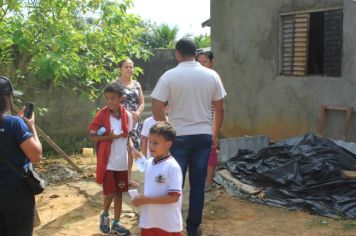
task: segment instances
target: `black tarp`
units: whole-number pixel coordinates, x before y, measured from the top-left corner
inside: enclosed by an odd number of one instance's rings
[[[285,140],[265,148],[261,149],[258,153],[242,150],[233,158],[226,163],[226,167],[234,177],[245,183],[262,188],[266,194],[264,199],[259,199],[252,195],[249,195],[249,199],[255,202],[294,209],[302,209],[325,216],[335,218],[339,218],[356,219],[356,179],[343,179],[341,176],[341,170],[355,170],[356,162],[356,155],[337,145],[332,141],[328,139],[318,137],[312,134],[307,134],[303,137],[299,137]]]

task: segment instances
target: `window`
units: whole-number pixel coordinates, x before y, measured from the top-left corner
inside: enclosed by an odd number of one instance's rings
[[[343,14],[342,10],[331,10],[329,11],[324,11],[294,14],[287,14],[282,16],[282,21],[281,60],[281,70],[282,74],[287,75],[303,76],[310,75],[323,75],[336,77],[341,76],[342,48],[342,32]]]

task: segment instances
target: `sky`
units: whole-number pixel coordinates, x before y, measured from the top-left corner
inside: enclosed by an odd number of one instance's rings
[[[202,28],[201,23],[205,21],[210,18],[210,0],[134,0],[134,7],[129,11],[131,12],[140,15],[142,19],[146,20],[150,20],[159,24],[163,23],[167,24],[171,26],[178,26],[179,30],[178,35],[178,39],[182,37],[187,34],[191,34],[195,36],[202,34],[204,35],[206,34],[210,35],[210,27],[206,27]]]

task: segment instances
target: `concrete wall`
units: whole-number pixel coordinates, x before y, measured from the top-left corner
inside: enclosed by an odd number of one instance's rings
[[[144,110],[142,114],[142,119],[148,118],[148,117],[152,116],[152,100],[150,95],[155,86],[157,82],[164,72],[176,66],[177,62],[175,56],[175,49],[154,49],[152,55],[149,60],[145,61],[139,60],[135,60],[135,66],[139,66],[144,70],[144,74],[139,76],[138,80],[142,86],[144,94],[145,100],[145,106]]]
[[[87,139],[87,132],[88,126],[96,111],[96,104],[87,98],[83,97],[78,93],[66,88],[58,87],[54,88],[54,87],[42,84],[37,92],[35,94],[32,90],[25,91],[25,95],[20,99],[24,102],[31,101],[35,103],[36,108],[46,108],[49,110],[41,117],[36,109],[36,124],[62,148],[70,153],[81,151],[81,148],[92,144]],[[42,142],[47,150],[53,150],[43,142]]]
[[[67,88],[59,87],[54,88],[44,82],[36,85],[28,85],[29,89],[26,89],[25,94],[21,99],[23,103],[30,101],[34,102],[37,108],[46,108],[49,110],[42,116],[36,114],[36,124],[62,148],[69,152],[75,151],[76,152],[81,151],[81,148],[92,144],[87,139],[87,129],[90,122],[94,116],[97,107],[101,107],[104,102],[102,99],[97,104],[84,97],[77,91],[73,91]],[[152,90],[160,77],[166,70],[176,66],[175,50],[167,49],[154,50],[154,55],[146,62],[134,60],[136,65],[144,69],[144,75],[139,76],[139,80],[145,90]],[[145,91],[146,105],[144,118],[151,115],[151,106],[150,91]],[[34,92],[31,88],[35,86],[39,92]],[[45,143],[43,143],[46,148],[47,146]],[[45,149],[51,150],[49,147]]]
[[[228,93],[226,101],[226,115],[222,131],[224,136],[230,137],[244,135],[269,134],[273,140],[303,134],[307,132],[315,132],[321,104],[345,106],[356,106],[356,23],[356,3],[351,0],[300,0],[296,1],[288,0],[263,1],[257,0],[211,0],[211,26],[212,48],[215,54],[215,68],[221,76]],[[343,55],[342,76],[337,78],[323,77],[291,77],[279,75],[279,37],[280,13],[329,8],[340,7],[344,9],[343,30]],[[341,130],[344,117],[344,113],[329,113],[326,128],[326,134],[333,138],[340,138]],[[354,118],[349,133],[352,140],[356,141],[356,113],[352,113]]]
[[[149,60],[145,61],[139,60],[135,61],[135,65],[140,67],[144,69],[144,74],[139,76],[138,80],[141,84],[144,90],[153,90],[158,80],[165,71],[174,67],[178,64],[175,57],[175,49],[155,49],[153,52],[153,56],[151,56]]]

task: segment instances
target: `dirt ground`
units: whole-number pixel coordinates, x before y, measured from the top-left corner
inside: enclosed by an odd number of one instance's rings
[[[344,220],[335,220],[298,211],[292,211],[246,202],[239,199],[230,197],[221,187],[211,192],[207,193],[202,228],[204,236],[237,236],[254,235],[258,236],[283,235],[313,236],[317,235],[334,236],[356,236],[356,221]],[[36,200],[41,223],[34,231],[34,236],[65,236],[70,235],[97,236],[101,235],[98,229],[98,216],[101,212],[102,202],[101,186],[97,185],[94,180],[95,162],[95,157],[84,157],[79,155],[74,157],[74,161],[85,171],[84,177],[77,175],[65,180],[58,179],[49,185],[43,194],[39,195]],[[138,221],[139,211],[130,204],[129,196],[125,193],[123,206],[122,223],[131,230],[131,235],[139,235]],[[46,172],[50,167],[59,163],[69,167],[62,159],[50,159],[42,162],[37,168],[40,173]],[[186,188],[184,196],[183,216],[187,213],[188,194]],[[142,184],[143,176],[139,171],[134,171],[134,178]]]

